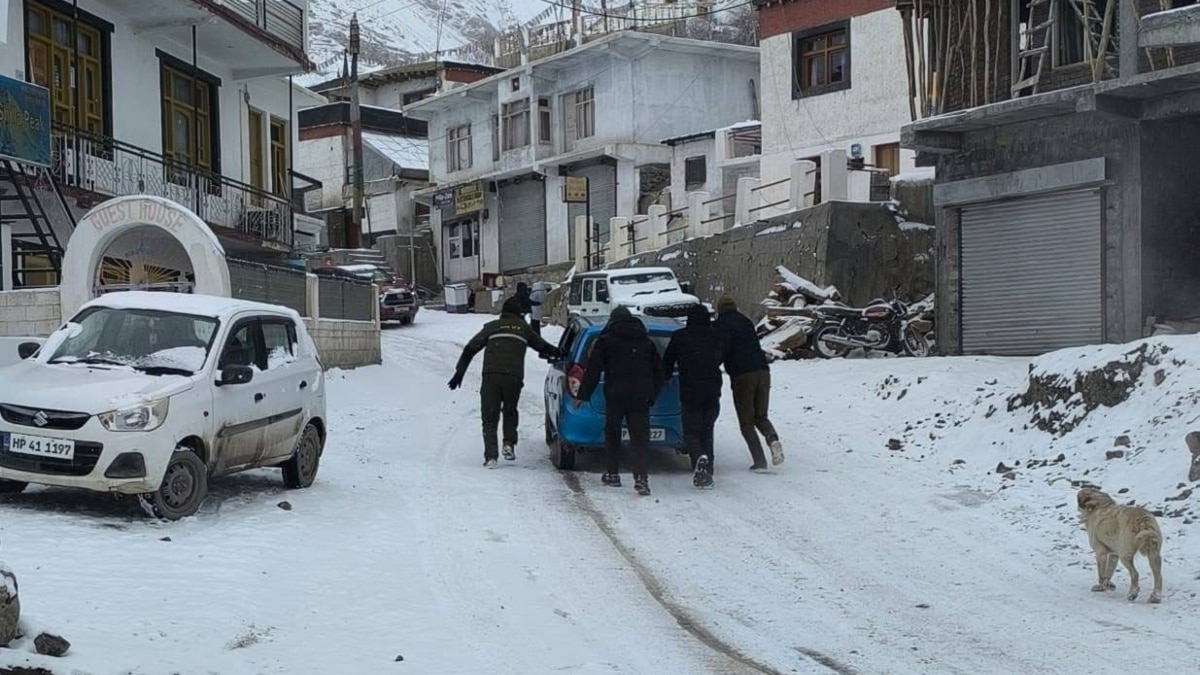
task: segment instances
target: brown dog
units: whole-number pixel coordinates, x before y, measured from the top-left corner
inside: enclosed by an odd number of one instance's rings
[[[1088,533],[1090,544],[1096,556],[1098,571],[1098,583],[1091,590],[1101,592],[1115,589],[1112,579],[1118,558],[1130,574],[1129,601],[1135,601],[1139,595],[1139,575],[1134,566],[1134,557],[1139,552],[1147,557],[1154,579],[1154,588],[1148,599],[1150,603],[1160,603],[1162,590],[1161,559],[1162,534],[1153,514],[1141,507],[1119,505],[1107,494],[1097,489],[1083,488],[1076,495],[1081,520]]]

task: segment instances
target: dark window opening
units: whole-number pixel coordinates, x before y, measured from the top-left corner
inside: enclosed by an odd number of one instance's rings
[[[685,190],[689,192],[700,190],[704,187],[707,182],[706,156],[689,157],[685,161]]]

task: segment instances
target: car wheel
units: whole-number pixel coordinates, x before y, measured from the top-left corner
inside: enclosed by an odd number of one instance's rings
[[[560,436],[555,435],[552,441],[548,444],[550,449],[550,458],[555,468],[564,471],[572,471],[575,469],[576,457],[576,451],[574,447],[568,444],[564,443]]]
[[[196,513],[207,495],[208,468],[197,454],[186,448],[179,448],[174,452],[164,474],[160,487],[156,492],[140,496],[143,507],[155,517],[175,521]]]
[[[0,479],[0,494],[15,494],[20,493],[25,490],[29,483],[24,482]]]
[[[298,442],[294,456],[282,465],[284,483],[288,488],[295,489],[307,488],[312,485],[318,472],[322,447],[320,434],[314,425],[309,424],[305,428]]]

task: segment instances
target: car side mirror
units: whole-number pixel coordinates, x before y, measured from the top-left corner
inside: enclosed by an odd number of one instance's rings
[[[253,369],[248,366],[240,365],[230,365],[221,370],[220,377],[216,383],[219,386],[241,385],[249,383],[253,378]]]
[[[17,351],[19,359],[26,360],[38,352],[41,347],[40,343],[32,342],[25,342],[18,345]]]

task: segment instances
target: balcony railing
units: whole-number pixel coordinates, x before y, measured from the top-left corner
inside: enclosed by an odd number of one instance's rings
[[[171,199],[187,207],[212,226],[227,229],[290,248],[293,242],[292,207],[288,198],[268,193],[247,184],[179,162],[139,147],[56,123],[54,129],[53,176],[66,191],[73,189],[108,197],[144,194]]]
[[[223,0],[223,5],[233,12],[260,29],[282,40],[291,46],[301,51],[305,50],[304,33],[305,20],[303,8],[288,0]]]

